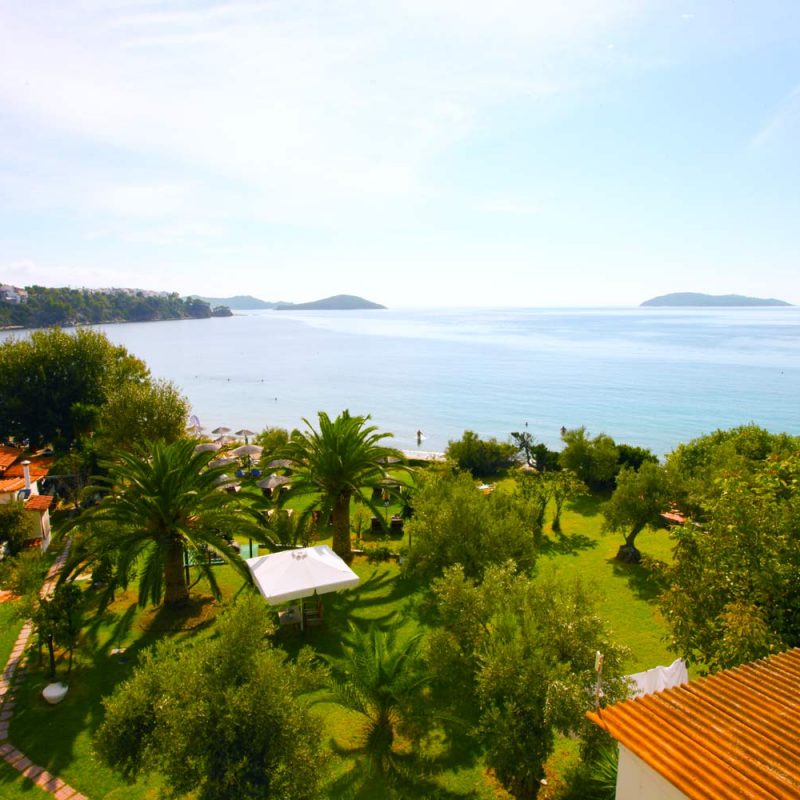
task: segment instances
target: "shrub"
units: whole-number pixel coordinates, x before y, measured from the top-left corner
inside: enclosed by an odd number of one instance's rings
[[[446,453],[447,457],[462,469],[470,471],[474,476],[494,476],[511,465],[517,452],[517,448],[513,444],[498,442],[494,437],[484,441],[475,432],[466,430],[460,440],[448,442]]]

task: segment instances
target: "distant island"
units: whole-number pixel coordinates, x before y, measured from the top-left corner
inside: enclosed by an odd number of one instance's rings
[[[279,303],[275,305],[275,309],[279,311],[284,310],[374,310],[385,309],[385,306],[369,301],[357,296],[347,295],[337,295],[311,302],[303,303]]]
[[[120,288],[94,289],[75,289],[64,287],[30,286],[23,288],[0,283],[0,328],[31,328],[124,322],[138,322],[208,318],[214,316],[232,316],[231,310],[223,305],[214,307],[199,298],[191,297],[183,299],[176,293]]]
[[[248,295],[239,295],[231,297],[223,298],[197,297],[212,306],[224,306],[234,310],[251,310],[274,309],[280,303],[264,301],[258,298]]]
[[[656,297],[641,303],[642,307],[739,307],[790,306],[793,304],[777,299],[762,299],[732,294],[728,295],[710,295],[701,293],[684,292],[680,293],[673,293]]]

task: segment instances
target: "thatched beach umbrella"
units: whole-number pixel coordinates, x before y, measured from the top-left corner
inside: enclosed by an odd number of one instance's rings
[[[274,490],[290,483],[291,479],[289,477],[272,474],[267,478],[257,483],[257,486],[262,489],[266,489],[273,492]]]
[[[209,467],[215,467],[228,466],[237,463],[238,459],[234,457],[218,457],[209,462]]]
[[[220,450],[221,445],[215,442],[206,442],[196,445],[193,452],[197,453],[215,451]]]
[[[288,459],[277,459],[268,463],[266,466],[269,469],[286,468],[290,468],[294,466],[294,462]]]
[[[264,449],[261,446],[247,444],[246,445],[242,445],[236,448],[231,451],[232,455],[239,457],[247,456],[260,455]]]
[[[237,441],[236,437],[225,434],[218,437],[215,441],[221,445],[230,444]]]

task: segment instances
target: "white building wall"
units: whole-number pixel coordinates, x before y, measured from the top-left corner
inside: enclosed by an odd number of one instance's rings
[[[619,744],[619,759],[616,792],[616,800],[686,800],[687,796],[648,765],[641,759],[621,744]]]

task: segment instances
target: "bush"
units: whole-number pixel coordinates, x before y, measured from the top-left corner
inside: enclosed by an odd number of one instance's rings
[[[366,548],[364,550],[369,562],[373,563],[376,562],[384,562],[393,558],[396,554],[392,549],[387,546],[376,546],[378,547]]]
[[[475,432],[466,430],[460,440],[448,442],[446,453],[447,457],[462,469],[470,471],[474,476],[489,477],[497,474],[504,469],[508,468],[514,461],[517,449],[513,444],[498,442],[494,437],[484,441]]]

